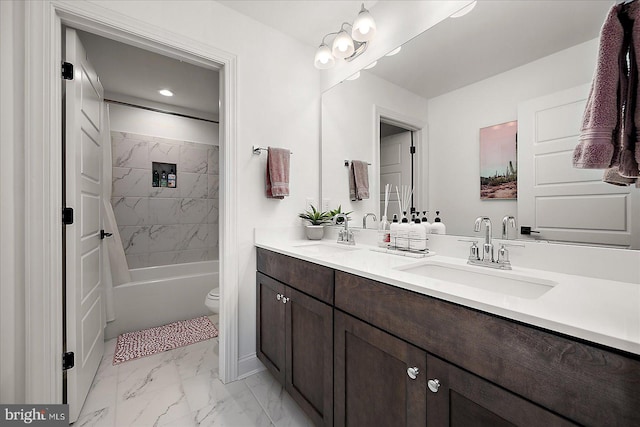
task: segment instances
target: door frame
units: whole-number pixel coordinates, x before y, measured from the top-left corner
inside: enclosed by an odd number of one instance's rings
[[[425,120],[410,116],[378,105],[374,105],[374,128],[373,132],[374,138],[374,160],[378,167],[377,173],[379,177],[374,181],[379,183],[380,166],[380,125],[381,121],[395,125],[406,129],[414,133],[413,144],[416,148],[418,154],[413,158],[416,162],[414,165],[414,186],[416,190],[414,194],[414,198],[417,204],[421,204],[424,209],[428,209],[428,186],[423,184],[428,176],[428,170],[424,170],[428,167],[428,150],[427,123]],[[377,200],[377,207],[380,207],[380,187],[369,193]]]
[[[25,3],[26,34],[25,39],[25,78],[28,83],[25,95],[25,119],[27,124],[25,134],[25,255],[25,311],[26,377],[25,388],[26,402],[62,403],[62,252],[62,151],[61,34],[63,25],[86,31],[209,68],[220,69],[221,172],[220,177],[220,264],[221,300],[220,329],[224,331],[220,339],[219,370],[221,380],[226,383],[238,377],[238,279],[237,222],[233,213],[237,211],[237,143],[237,59],[236,55],[87,2],[52,0]]]

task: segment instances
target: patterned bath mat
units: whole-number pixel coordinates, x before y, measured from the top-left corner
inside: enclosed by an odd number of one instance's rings
[[[148,356],[180,347],[182,347],[218,336],[218,331],[207,316],[203,316],[194,319],[179,321],[166,325],[133,332],[124,333],[118,336],[116,347],[113,360],[113,365],[117,365],[124,362]]]

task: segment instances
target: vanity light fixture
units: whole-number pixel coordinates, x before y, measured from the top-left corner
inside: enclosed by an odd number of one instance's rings
[[[452,18],[458,18],[463,16],[467,14],[473,10],[477,4],[477,0],[476,0],[471,3],[450,16]]]
[[[162,89],[158,91],[161,95],[169,97],[173,96],[173,92],[167,89]]]
[[[401,51],[402,47],[403,46],[398,46],[398,47],[386,54],[385,56],[391,56],[395,55]]]
[[[375,67],[377,65],[377,61],[374,61],[374,62],[364,67],[365,70],[371,69]]]
[[[327,34],[323,37],[322,41],[315,55],[314,64],[317,69],[327,69],[334,66],[336,58],[351,61],[363,53],[374,36],[376,32],[376,24],[368,10],[365,8],[363,2],[360,12],[353,25],[347,22],[343,22],[339,31]],[[325,42],[326,38],[333,35],[334,37],[331,47]],[[345,26],[350,27],[352,31],[348,32]]]

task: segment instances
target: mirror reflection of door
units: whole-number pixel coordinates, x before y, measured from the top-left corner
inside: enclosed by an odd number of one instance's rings
[[[385,122],[380,120],[380,218],[384,215],[385,209],[385,185],[390,183],[391,187],[387,209],[387,218],[390,222],[394,214],[398,214],[398,218],[402,218],[402,212],[400,212],[396,188],[401,189],[403,185],[413,187],[412,144],[412,131],[403,127]]]

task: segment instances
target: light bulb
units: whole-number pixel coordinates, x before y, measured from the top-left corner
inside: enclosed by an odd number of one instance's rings
[[[173,96],[173,92],[167,89],[162,89],[158,91],[161,95],[169,97]]]
[[[376,25],[374,20],[368,10],[364,8],[364,3],[358,16],[354,22],[352,29],[352,38],[357,41],[363,42],[372,40],[375,35],[376,31]]]
[[[327,45],[323,43],[318,49],[315,56],[314,64],[316,68],[321,69],[327,69],[333,67],[335,64],[335,60],[332,54],[331,50]]]
[[[355,49],[354,45],[353,40],[345,30],[341,30],[338,34],[334,40],[332,47],[332,51],[333,55],[337,58],[343,59],[348,57],[353,54]]]

